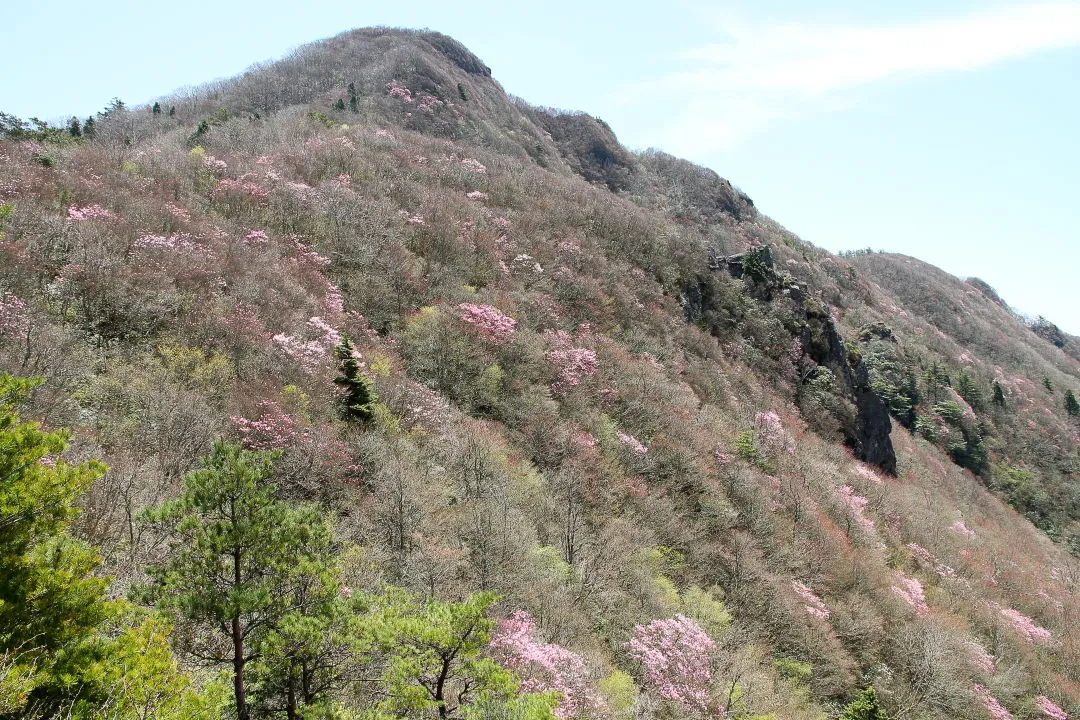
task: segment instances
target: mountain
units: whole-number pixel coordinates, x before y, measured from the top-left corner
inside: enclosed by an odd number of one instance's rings
[[[251,716],[299,717],[300,710],[444,718],[549,713],[541,704],[493,706],[494,666],[513,671],[530,691],[556,691],[555,717],[867,718],[877,705],[889,718],[1062,718],[1080,713],[1079,341],[1044,322],[1025,324],[984,281],[958,279],[908,256],[883,253],[828,254],[763,215],[751,199],[713,171],[657,151],[628,152],[600,118],[536,107],[506,94],[482,60],[444,34],[378,28],[347,32],[225,80],[161,98],[150,107],[111,106],[71,132],[1,117],[0,371],[46,380],[18,408],[22,416],[72,433],[66,461],[99,458],[110,468],[83,493],[70,535],[100,551],[110,597],[131,596],[166,613],[178,666],[211,696],[217,671],[239,672],[209,605],[168,599],[188,548],[203,546],[168,532],[194,528],[207,495],[193,484],[237,472],[217,438],[275,454],[249,487],[289,533],[262,535],[295,549],[305,527],[327,527],[322,549],[267,562],[276,574],[322,562],[343,615],[272,615],[270,594],[241,596],[256,605],[249,636]],[[420,670],[449,636],[461,641],[442,657],[444,675]],[[223,705],[244,719],[235,677]],[[296,684],[312,662],[326,682]],[[16,651],[5,645],[0,668],[18,667]],[[449,701],[442,679],[462,692]]]

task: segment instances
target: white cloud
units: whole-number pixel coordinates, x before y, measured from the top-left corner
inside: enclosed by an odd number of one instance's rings
[[[628,88],[622,100],[670,92],[673,98],[687,98],[680,118],[663,133],[671,150],[685,150],[691,141],[697,153],[729,147],[768,122],[836,101],[836,94],[880,81],[947,71],[968,71],[1047,50],[1080,45],[1080,2],[1034,4],[985,10],[962,16],[894,26],[815,26],[804,24],[761,26],[738,24],[726,26],[724,41],[685,51],[681,57],[695,67]]]

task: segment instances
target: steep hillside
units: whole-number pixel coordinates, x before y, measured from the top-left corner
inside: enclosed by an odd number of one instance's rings
[[[380,29],[350,31],[228,80],[162,98],[150,108],[113,105],[73,135],[4,118],[0,150],[0,371],[46,379],[18,408],[23,416],[72,433],[67,462],[99,457],[109,468],[84,493],[70,533],[99,550],[111,597],[128,596],[164,615],[185,682],[233,717],[309,716],[520,717],[568,717],[856,718],[862,705],[878,704],[889,718],[1063,718],[1080,712],[1080,504],[1077,359],[1024,326],[987,286],[964,282],[908,257],[884,254],[829,255],[762,215],[751,199],[711,171],[659,152],[629,153],[599,118],[536,108],[506,95],[483,62],[454,40],[436,33]],[[185,576],[227,561],[190,562],[197,516],[209,523],[207,482],[245,476],[266,527],[255,548],[280,544],[296,552],[267,559],[266,585],[218,604],[175,590]],[[55,716],[90,696],[72,678],[24,692],[0,717]],[[0,630],[0,689],[12,687],[23,649]],[[217,438],[276,455],[230,455]],[[267,587],[296,600],[286,613]],[[252,684],[236,683],[250,654]]]

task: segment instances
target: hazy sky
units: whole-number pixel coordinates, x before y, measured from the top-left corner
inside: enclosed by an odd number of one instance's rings
[[[52,119],[101,110],[114,95],[136,105],[184,86],[231,75],[306,42],[362,26],[427,27],[454,36],[480,56],[506,90],[536,104],[584,110],[605,119],[624,143],[635,150],[655,146],[711,167],[747,192],[763,211],[806,240],[833,251],[870,246],[917,256],[959,276],[981,276],[1022,312],[1044,315],[1075,335],[1080,333],[1080,286],[1075,279],[1080,255],[1080,2],[950,2],[917,0],[895,3],[780,1],[642,3],[551,0],[544,3],[324,0],[314,3],[272,0],[185,0],[179,3],[57,1],[14,4],[0,25],[0,111]]]

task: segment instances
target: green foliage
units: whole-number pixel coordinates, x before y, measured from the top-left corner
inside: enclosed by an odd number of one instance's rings
[[[992,384],[992,403],[997,407],[1002,408],[1006,408],[1006,401],[1002,387],[998,381],[994,380]]]
[[[744,274],[756,282],[763,283],[767,281],[771,275],[771,270],[765,260],[769,252],[767,246],[758,246],[749,249],[743,255],[742,262],[742,266]]]
[[[763,456],[756,443],[753,430],[747,430],[739,434],[734,442],[734,448],[738,457],[754,464],[759,464],[762,460]]]
[[[329,626],[325,616],[334,585],[331,534],[317,506],[296,506],[274,499],[276,487],[271,481],[274,453],[245,451],[241,446],[218,441],[201,467],[185,475],[182,496],[145,515],[171,539],[171,552],[164,562],[147,569],[153,583],[143,595],[182,620],[187,631],[185,645],[194,657],[209,665],[231,665],[233,673],[233,699],[240,720],[250,716],[246,671],[251,659],[261,660],[263,677],[264,684],[288,686],[319,646],[318,629]],[[226,642],[218,642],[213,634],[225,635]]]
[[[101,559],[86,545],[66,532],[78,512],[74,502],[106,469],[93,461],[74,466],[55,458],[67,448],[67,435],[62,432],[43,432],[36,423],[21,423],[14,409],[39,382],[0,374],[0,647],[7,656],[20,655],[20,665],[27,668],[28,701],[53,707],[77,695],[83,669],[97,653],[93,637],[95,630],[107,617],[111,609],[104,596],[106,580],[90,576]]]
[[[955,390],[972,408],[978,410],[983,408],[983,398],[981,390],[976,383],[966,371],[960,371],[957,377]]]
[[[1068,415],[1073,417],[1080,416],[1080,404],[1071,389],[1065,391],[1064,400],[1064,407]]]
[[[379,711],[395,715],[449,718],[461,717],[466,706],[478,701],[480,706],[475,712],[481,713],[489,703],[511,704],[519,683],[514,675],[480,653],[490,638],[494,623],[487,613],[496,598],[492,593],[478,593],[461,602],[446,603],[419,599],[399,590],[388,594],[374,611],[375,615],[372,625],[376,646],[389,657],[382,679],[388,696],[378,706]],[[540,709],[536,705],[525,708],[535,717]]]
[[[343,98],[340,98],[334,103],[333,108],[338,111],[345,111],[345,103]]]
[[[66,128],[50,126],[47,122],[35,118],[25,121],[11,114],[0,112],[0,139],[23,140],[28,140],[60,144],[71,141],[72,136],[68,133]]]
[[[338,126],[339,124],[323,112],[321,111],[311,111],[306,115],[310,121],[324,126],[328,128],[333,128]]]
[[[358,98],[356,89],[354,83],[350,82],[348,86],[349,104],[349,108],[351,112],[356,113],[359,111],[358,104]]]
[[[615,670],[609,675],[598,682],[598,690],[605,701],[615,720],[628,720],[634,717],[634,711],[640,691],[629,674],[619,670]]]
[[[936,442],[939,437],[939,429],[936,422],[931,418],[923,416],[917,417],[914,425],[914,429],[916,433],[931,442]]]
[[[348,338],[343,335],[340,343],[334,348],[334,355],[339,361],[339,373],[333,382],[344,390],[342,401],[342,413],[345,418],[365,422],[372,420],[374,416],[374,406],[378,398],[372,382],[361,370],[360,363]]]
[[[870,686],[863,690],[856,699],[847,705],[840,716],[839,720],[886,720],[886,716],[879,706],[874,688]]]
[[[808,683],[813,676],[812,666],[808,663],[798,661],[788,658],[781,658],[773,661],[773,664],[780,676],[795,684],[804,685]]]
[[[720,598],[722,591],[718,586],[706,590],[696,587],[691,587],[682,593],[681,602],[683,613],[698,622],[713,639],[720,638],[730,627],[732,619],[730,614]]]
[[[43,432],[35,423],[21,423],[13,410],[38,382],[0,374],[0,718],[66,713],[77,718],[117,718],[197,718],[214,703],[198,694],[192,679],[180,670],[168,646],[169,625],[156,615],[141,615],[124,602],[106,600],[107,578],[92,576],[101,559],[89,546],[69,535],[68,527],[79,511],[73,503],[106,469],[94,460],[74,466],[56,457],[66,449],[67,437],[64,432]]]
[[[1050,518],[1053,512],[1052,500],[1045,490],[1042,481],[1035,472],[1018,467],[1007,465],[995,465],[991,477],[992,486],[1004,491],[1006,501],[1019,512],[1025,515],[1037,526],[1045,530],[1052,526]]]
[[[964,413],[959,404],[951,400],[937,402],[933,406],[933,412],[947,422],[956,426],[962,426],[964,419]]]

